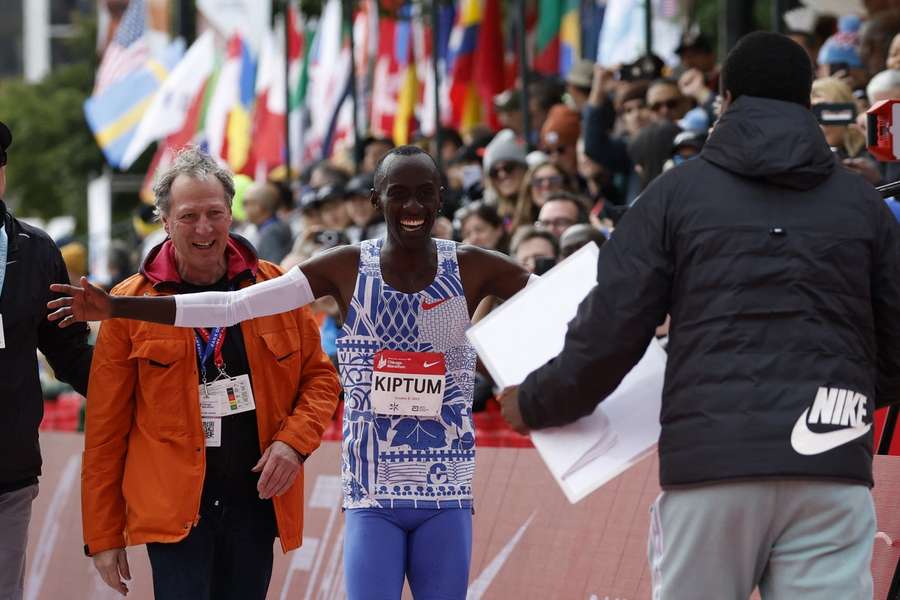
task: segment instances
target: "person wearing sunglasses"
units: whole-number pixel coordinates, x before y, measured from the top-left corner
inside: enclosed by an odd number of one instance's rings
[[[504,129],[497,133],[485,149],[483,161],[485,200],[496,207],[497,212],[504,222],[508,226],[514,214],[519,193],[527,168],[525,148],[523,144],[511,129]]]
[[[545,122],[541,129],[540,147],[550,160],[571,178],[577,178],[577,167],[576,144],[581,132],[581,115],[576,111],[561,103],[552,107]]]
[[[661,79],[654,82],[647,91],[646,103],[652,114],[652,119],[656,121],[664,120],[674,122],[684,117],[690,107],[689,101],[681,92],[677,83],[670,80]]]
[[[541,208],[553,193],[572,189],[571,180],[559,167],[547,159],[536,164],[530,168],[524,177],[518,198],[514,215],[510,229],[513,233],[523,226],[533,224],[537,219]]]

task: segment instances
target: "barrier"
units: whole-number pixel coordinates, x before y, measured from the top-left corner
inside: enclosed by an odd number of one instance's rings
[[[649,457],[575,506],[568,503],[533,448],[479,448],[475,485],[476,493],[473,552],[469,591],[469,600],[519,599],[612,600],[649,600],[650,582],[646,559],[646,538],[649,521],[648,508],[658,493],[656,458]],[[42,442],[45,465],[40,494],[35,502],[29,540],[29,555],[26,573],[26,599],[112,600],[119,597],[98,578],[89,559],[83,555],[80,522],[80,455],[83,439],[79,434],[43,433]],[[339,443],[327,441],[305,464],[306,505],[303,547],[285,556],[276,543],[275,562],[269,595],[269,599],[338,600],[345,598],[341,566],[342,514],[340,508]],[[881,531],[900,540],[900,500],[894,495],[900,487],[900,457],[876,457],[876,474],[879,484],[875,491]],[[153,597],[149,566],[144,546],[128,549],[133,578],[129,600],[146,600]],[[873,567],[876,578],[876,596],[884,599],[900,549],[876,540]]]

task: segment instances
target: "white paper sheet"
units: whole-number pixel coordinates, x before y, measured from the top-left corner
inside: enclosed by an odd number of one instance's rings
[[[532,442],[571,503],[575,503],[619,474],[654,450],[660,433],[659,416],[666,360],[666,353],[654,339],[639,363],[623,380],[620,385],[593,413],[570,425],[532,432]],[[579,304],[596,283],[598,247],[591,242],[493,312],[466,333],[497,384],[502,387],[519,384],[530,373],[562,350],[568,323],[575,315]]]

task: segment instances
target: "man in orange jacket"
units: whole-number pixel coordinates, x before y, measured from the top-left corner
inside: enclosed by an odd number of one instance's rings
[[[335,369],[321,349],[317,325],[308,307],[251,320],[232,327],[193,330],[115,318],[103,324],[97,341],[88,392],[82,483],[84,545],[105,583],[125,595],[130,577],[125,545],[147,544],[156,597],[171,599],[265,599],[271,573],[273,541],[277,534],[285,552],[301,545],[303,495],[302,461],[319,445],[322,433],[335,410],[339,389]],[[170,239],[151,251],[139,272],[112,290],[115,295],[150,296],[239,288],[280,275],[278,267],[258,259],[247,241],[229,233],[233,187],[231,175],[196,148],[182,152],[155,187],[156,205]]]

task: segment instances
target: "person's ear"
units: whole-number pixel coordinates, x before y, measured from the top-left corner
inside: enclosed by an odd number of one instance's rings
[[[377,209],[381,210],[379,199],[379,195],[375,189],[376,188],[370,188],[370,201],[373,207]]]

